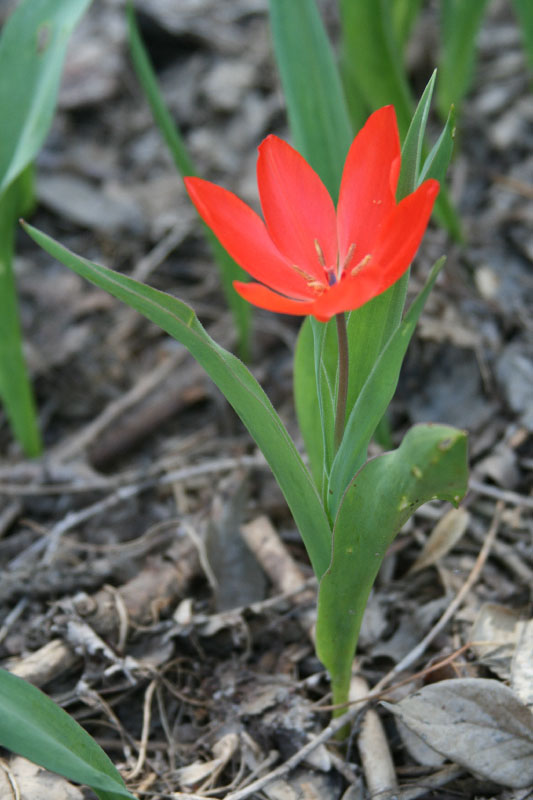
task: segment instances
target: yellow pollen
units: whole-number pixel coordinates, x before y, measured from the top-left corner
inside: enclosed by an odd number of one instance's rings
[[[372,258],[371,254],[367,254],[350,272],[351,277],[355,276],[358,272],[370,262]]]
[[[314,243],[320,265],[325,269],[326,269],[326,265],[324,255],[320,245],[317,238],[316,240],[315,238]]]
[[[355,250],[356,245],[355,243],[351,243],[349,247],[348,251],[342,265],[340,272],[342,274],[347,267],[352,257]]]
[[[293,263],[292,268],[300,275],[310,284],[316,281],[316,280],[313,276],[302,269],[298,266],[294,264]]]

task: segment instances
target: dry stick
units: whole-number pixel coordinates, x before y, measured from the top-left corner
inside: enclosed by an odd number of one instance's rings
[[[435,637],[441,632],[463,601],[477,580],[489,555],[500,524],[504,506],[500,501],[496,507],[495,514],[485,541],[479,553],[475,563],[467,579],[454,599],[438,621],[420,643],[408,654],[376,685],[373,694],[387,685],[401,672],[410,666],[422,656]]]
[[[147,374],[127,392],[120,395],[116,401],[112,402],[90,423],[78,433],[68,440],[59,444],[56,448],[52,449],[50,457],[59,461],[66,461],[79,453],[91,443],[105,429],[119,416],[141,400],[174,371],[177,366],[186,358],[187,352],[184,348],[180,348],[153,370]]]
[[[405,788],[399,792],[397,800],[415,800],[423,795],[425,796],[431,791],[442,787],[446,785],[456,778],[465,773],[465,769],[455,764],[451,764],[444,767],[440,770],[422,779],[417,785]]]
[[[0,494],[5,494],[11,496],[25,496],[87,492],[106,490],[114,488],[118,491],[122,489],[131,489],[136,493],[161,485],[166,485],[176,482],[182,482],[190,478],[194,478],[214,473],[225,472],[245,468],[254,468],[265,469],[269,468],[265,458],[260,452],[255,455],[215,459],[199,464],[174,470],[163,475],[153,475],[153,470],[146,470],[141,473],[135,473],[140,478],[136,484],[130,480],[126,482],[121,478],[120,482],[110,481],[105,478],[86,483],[81,487],[70,484],[57,484],[25,485],[9,483],[0,483]],[[143,479],[146,475],[150,475],[150,479]]]
[[[142,771],[146,757],[150,730],[151,716],[151,709],[153,696],[157,686],[157,680],[152,680],[148,686],[145,695],[143,707],[143,721],[141,739],[137,762],[132,771],[125,778],[130,781],[137,777]]]
[[[528,497],[512,491],[500,489],[494,486],[489,485],[472,478],[469,481],[469,489],[477,493],[503,502],[507,504],[521,506],[533,509],[533,497]]]
[[[28,557],[34,556],[46,550],[42,563],[50,564],[56,552],[63,534],[96,515],[108,510],[121,502],[125,501],[147,490],[200,476],[229,471],[241,467],[249,467],[264,466],[264,457],[250,456],[243,456],[238,458],[224,458],[177,470],[161,476],[132,485],[122,486],[102,500],[75,512],[70,512],[51,529],[46,536],[38,540],[9,563],[9,569],[13,570],[23,566]]]

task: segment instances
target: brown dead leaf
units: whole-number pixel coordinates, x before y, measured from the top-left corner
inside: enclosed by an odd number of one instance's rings
[[[432,748],[475,774],[510,788],[524,788],[533,784],[533,713],[519,701],[512,690],[496,680],[478,679],[457,679],[444,681],[428,686],[397,704],[382,703],[397,717]]]
[[[520,621],[518,612],[505,606],[493,603],[484,603],[479,611],[471,631],[470,637],[473,644],[472,648],[480,662],[489,668],[504,680],[509,680],[511,675],[511,662],[519,636],[519,625]]]
[[[13,800],[14,796],[22,800],[34,800],[38,798],[52,798],[56,800],[83,800],[83,792],[64,778],[48,771],[19,756],[11,758],[8,766],[1,765],[0,772],[0,800]]]
[[[239,739],[236,733],[228,733],[215,743],[212,749],[214,758],[206,762],[195,762],[178,770],[178,775],[182,786],[187,789],[191,788],[195,788],[202,784],[202,789],[211,786],[237,750],[239,743]]]
[[[512,662],[511,671],[511,685],[513,689],[522,702],[529,707],[533,707],[533,619],[520,622],[517,627],[519,634],[517,643]]]
[[[411,568],[410,573],[415,572],[434,564],[450,551],[464,534],[467,528],[470,518],[468,511],[463,508],[452,508],[437,524],[431,533],[425,544],[421,553]]]

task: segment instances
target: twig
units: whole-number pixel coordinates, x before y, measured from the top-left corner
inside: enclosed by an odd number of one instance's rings
[[[500,489],[496,487],[479,481],[472,478],[469,481],[469,489],[477,493],[503,502],[510,505],[517,505],[533,509],[533,497],[528,497],[512,491]]]
[[[442,630],[453,616],[477,580],[489,555],[499,527],[504,506],[502,502],[498,502],[495,514],[485,541],[479,553],[475,563],[466,581],[439,620],[417,646],[409,652],[377,685],[372,693],[373,696],[391,682],[394,677],[417,661],[423,654],[431,643]]]
[[[146,757],[150,729],[151,717],[151,709],[153,696],[157,686],[157,680],[152,680],[148,686],[145,695],[143,707],[143,721],[141,739],[137,762],[131,772],[127,776],[127,780],[131,781],[139,775],[143,768]]]
[[[51,529],[46,536],[38,540],[9,563],[9,569],[14,570],[23,565],[27,558],[40,554],[44,550],[43,564],[50,564],[55,556],[62,536],[68,531],[98,514],[108,510],[118,504],[150,489],[205,475],[228,471],[242,467],[250,467],[261,466],[265,463],[263,457],[253,456],[245,456],[238,458],[231,458],[219,459],[174,471],[162,476],[132,485],[122,486],[107,497],[85,508],[75,512],[70,512]]]
[[[464,768],[455,764],[451,764],[444,767],[437,772],[424,778],[415,786],[410,786],[403,789],[397,794],[397,800],[416,800],[416,798],[427,795],[431,791],[442,787],[460,776],[465,772]]]

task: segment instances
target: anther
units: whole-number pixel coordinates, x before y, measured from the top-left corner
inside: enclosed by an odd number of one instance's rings
[[[302,269],[298,266],[294,264],[292,265],[291,265],[293,270],[295,271],[300,275],[306,280],[306,282],[310,284],[316,280],[314,276]]]
[[[351,243],[349,247],[348,251],[342,265],[341,271],[341,275],[347,267],[354,253],[356,247],[355,243]]]
[[[325,269],[326,269],[326,265],[324,255],[322,250],[318,241],[319,240],[315,238],[314,243],[320,265]]]
[[[372,257],[371,254],[367,254],[350,272],[351,277],[355,276],[358,272],[370,262]]]

